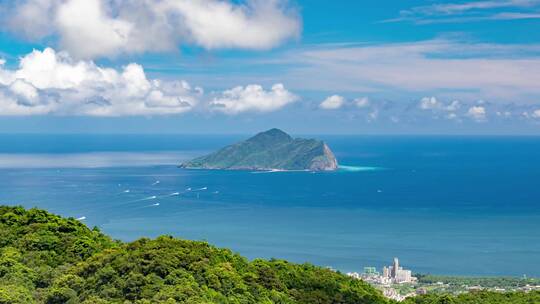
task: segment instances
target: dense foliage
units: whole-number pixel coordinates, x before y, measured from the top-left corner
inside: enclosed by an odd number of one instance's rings
[[[433,284],[439,282],[441,282],[445,284],[461,286],[481,286],[485,288],[506,287],[504,288],[515,287],[522,287],[528,285],[540,285],[540,279],[536,278],[526,278],[504,277],[457,277],[453,276],[427,275],[416,275],[420,283]]]
[[[480,291],[478,292],[465,293],[457,296],[443,295],[426,295],[409,298],[401,303],[406,304],[535,304],[540,303],[540,291],[535,291],[526,293],[522,292],[501,293],[495,292]]]
[[[9,303],[323,303],[387,303],[380,293],[362,281],[355,280],[336,272],[306,264],[300,265],[278,260],[255,260],[251,262],[229,250],[216,248],[203,242],[187,241],[165,236],[153,240],[143,239],[130,243],[115,242],[95,229],[91,230],[76,220],[62,218],[37,209],[26,210],[20,207],[0,207],[0,304]]]

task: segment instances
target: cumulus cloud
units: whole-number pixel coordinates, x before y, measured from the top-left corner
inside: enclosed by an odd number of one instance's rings
[[[271,90],[265,90],[261,85],[255,85],[239,86],[223,92],[214,98],[210,103],[210,107],[215,110],[230,114],[234,114],[251,111],[256,112],[268,112],[277,110],[285,106],[298,100],[297,96],[289,91],[281,84],[276,84],[272,86]]]
[[[497,111],[496,114],[498,117],[508,118],[512,116],[512,113],[509,111]]]
[[[9,86],[10,91],[17,95],[21,97],[21,102],[27,101],[31,105],[36,105],[38,102],[39,94],[36,88],[31,84],[25,81],[20,79],[16,79],[16,80],[12,82]]]
[[[530,119],[540,118],[540,108],[538,108],[538,103],[525,104],[512,102],[501,102],[495,103],[489,100],[468,100],[462,101],[454,100],[450,102],[441,101],[435,97],[423,97],[414,107],[406,105],[399,110],[403,118],[408,116],[411,121],[415,121],[426,118],[431,119],[438,120],[442,118],[460,123],[464,123],[466,117],[469,122],[484,122],[499,123],[508,122],[512,120],[524,122]],[[422,115],[422,113],[428,114],[429,116]],[[490,113],[494,114],[490,117]]]
[[[24,34],[27,38],[39,40],[52,37],[58,37],[60,46],[76,57],[87,58],[115,55],[123,53],[140,53],[148,51],[168,51],[176,49],[180,43],[189,43],[208,49],[231,48],[256,49],[267,49],[280,44],[285,40],[298,37],[301,30],[301,20],[286,0],[248,0],[244,3],[228,0],[172,0],[150,1],[143,0],[123,1],[89,0],[17,0],[10,5],[3,17],[8,27],[17,34]]]
[[[333,95],[328,97],[324,100],[324,101],[320,103],[319,107],[326,110],[332,110],[341,108],[345,103],[345,98],[339,95]]]
[[[440,101],[435,97],[424,97],[420,100],[419,104],[419,108],[423,110],[427,110],[438,111],[442,110],[443,111],[453,112],[458,110],[462,106],[461,105],[460,101],[456,100],[453,101],[447,104],[444,103]]]
[[[445,117],[450,120],[454,120],[458,118],[457,114],[455,113],[450,113]]]
[[[473,106],[468,109],[467,114],[471,119],[481,122],[482,121],[486,121],[486,111],[485,107],[481,106]]]
[[[434,97],[425,97],[421,99],[420,104],[420,108],[424,110],[440,109],[442,106],[442,104]]]
[[[379,111],[378,109],[374,109],[373,111],[368,114],[368,118],[367,120],[368,122],[372,122],[377,120],[379,116]]]
[[[133,63],[118,70],[110,68],[99,67],[93,61],[73,60],[67,53],[59,52],[49,48],[42,51],[36,50],[20,59],[19,68],[12,70],[5,69],[0,65],[0,115],[26,115],[43,114],[113,116],[128,115],[157,115],[181,113],[188,111],[196,105],[203,89],[193,88],[185,81],[164,81],[148,79],[141,65]]]
[[[359,108],[365,108],[369,106],[370,104],[369,98],[367,97],[361,97],[363,98],[358,98],[353,101],[354,105]]]
[[[71,0],[58,5],[54,21],[53,22],[60,37],[61,46],[76,56],[83,57],[91,57],[110,54],[115,54],[118,52],[124,52],[130,48],[130,37],[134,31],[137,31],[133,24],[128,21],[109,17],[105,11],[104,4],[97,0]]]
[[[444,108],[448,111],[456,111],[460,109],[461,107],[461,102],[458,100],[454,100]]]

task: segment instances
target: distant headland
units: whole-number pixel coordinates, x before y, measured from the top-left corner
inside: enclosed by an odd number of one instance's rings
[[[292,170],[319,171],[332,171],[338,169],[338,163],[333,153],[326,143],[320,140],[312,139],[293,138],[282,130],[274,128],[256,135],[246,140],[223,148],[211,154],[191,160],[180,165],[181,168],[196,169],[250,170]]]

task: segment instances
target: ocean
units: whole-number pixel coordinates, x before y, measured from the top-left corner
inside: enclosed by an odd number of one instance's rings
[[[178,163],[242,139],[247,136],[170,135],[17,135],[0,135],[0,204],[42,208],[61,215],[79,218],[89,226],[97,226],[112,237],[127,241],[166,234],[193,240],[205,240],[217,246],[229,248],[249,258],[278,258],[330,267],[343,271],[361,271],[366,266],[382,267],[391,263],[393,257],[399,257],[402,265],[416,273],[486,276],[540,276],[540,137],[374,136],[313,136],[324,139],[334,151],[342,168],[336,172],[271,172],[186,170],[177,168]]]

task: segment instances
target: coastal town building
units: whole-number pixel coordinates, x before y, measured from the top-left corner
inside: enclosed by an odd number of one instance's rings
[[[412,271],[405,269],[399,265],[399,258],[394,258],[392,265],[383,267],[382,274],[374,267],[364,267],[364,271],[360,274],[356,272],[351,272],[347,274],[354,278],[358,279],[362,279],[368,282],[377,284],[382,285],[397,284],[406,283],[411,283],[416,282],[416,278],[412,276]]]
[[[381,274],[377,271],[376,267],[364,267],[364,271],[363,274],[368,275],[379,275]]]
[[[403,267],[399,266],[399,260],[396,256],[393,261],[393,265],[383,267],[383,277],[387,278],[394,283],[409,283],[417,280],[412,275],[412,271],[410,270],[403,269]]]
[[[424,290],[417,290],[417,291],[402,295],[394,288],[396,284],[413,283],[417,282],[417,278],[413,277],[411,270],[404,269],[399,264],[399,258],[394,258],[392,265],[383,267],[382,273],[378,271],[376,267],[364,267],[363,273],[353,272],[346,273],[349,276],[356,279],[361,279],[380,289],[385,297],[398,301],[402,301],[406,298],[418,294],[423,294]]]
[[[466,292],[472,292],[484,290],[495,292],[528,292],[540,290],[539,279],[533,279],[528,283],[518,282],[521,280],[527,280],[526,277],[519,279],[514,279],[507,282],[493,278],[494,281],[490,281],[483,286],[478,284],[471,285],[466,278],[463,282],[452,283],[439,281],[435,282],[420,282],[416,277],[412,276],[412,271],[402,267],[398,258],[394,258],[392,265],[384,266],[381,273],[376,267],[364,267],[362,273],[354,272],[346,273],[350,277],[363,280],[381,291],[385,297],[399,302],[409,297],[440,292],[458,294]],[[454,278],[459,280],[459,277]]]

